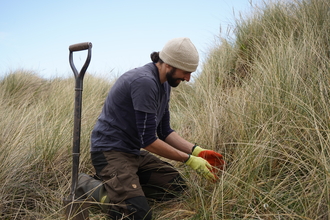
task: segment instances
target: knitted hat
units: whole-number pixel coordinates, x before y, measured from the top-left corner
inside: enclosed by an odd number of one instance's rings
[[[162,50],[159,54],[160,59],[165,63],[166,63],[174,67],[188,72],[192,72],[196,71],[199,61],[199,55],[197,50],[189,38],[174,38],[166,43]]]

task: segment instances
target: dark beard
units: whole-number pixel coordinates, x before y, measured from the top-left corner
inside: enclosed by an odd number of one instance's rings
[[[183,79],[176,78],[172,77],[175,75],[176,68],[172,68],[172,70],[171,71],[166,73],[166,76],[168,84],[172,87],[177,87]]]

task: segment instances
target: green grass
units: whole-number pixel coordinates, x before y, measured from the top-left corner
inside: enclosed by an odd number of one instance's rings
[[[330,181],[329,168],[330,148],[329,144],[330,130],[330,82],[330,55],[329,50],[330,22],[329,12],[330,2],[326,0],[300,0],[302,1],[267,2],[254,8],[248,16],[237,19],[234,32],[235,38],[221,38],[219,44],[214,46],[203,66],[202,70],[191,83],[183,84],[173,90],[171,104],[171,123],[173,128],[188,140],[222,153],[228,165],[219,182],[214,184],[205,181],[183,164],[172,162],[188,180],[189,188],[180,199],[171,202],[153,204],[155,219],[320,219],[328,219],[330,215]],[[74,98],[74,79],[59,79],[45,80],[28,71],[15,71],[0,80],[0,127],[2,131],[0,141],[0,219],[63,219],[62,199],[70,192],[71,159]],[[89,142],[90,134],[108,91],[113,82],[87,74],[84,80],[80,169],[87,174],[93,172],[89,154]],[[91,219],[100,219],[104,216],[93,210],[90,215]]]

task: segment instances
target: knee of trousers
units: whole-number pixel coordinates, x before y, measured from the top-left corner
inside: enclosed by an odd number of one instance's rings
[[[125,203],[119,207],[121,208],[117,208],[113,207],[113,208],[109,210],[109,214],[112,219],[116,219],[135,220],[151,220],[152,218],[152,213],[149,205],[145,196],[138,196],[138,197],[134,197],[129,199],[127,199],[122,203]]]

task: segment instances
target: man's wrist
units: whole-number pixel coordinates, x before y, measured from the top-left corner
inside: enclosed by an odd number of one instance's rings
[[[203,151],[204,150],[206,150],[202,148],[196,144],[195,143],[195,147],[194,145],[192,152],[192,155],[196,156],[200,155],[198,154]]]
[[[185,159],[183,163],[185,163],[190,159],[191,155],[192,154],[188,154],[188,158],[186,160]]]
[[[197,146],[198,146],[195,142],[195,144],[192,148],[191,154],[194,150]]]

